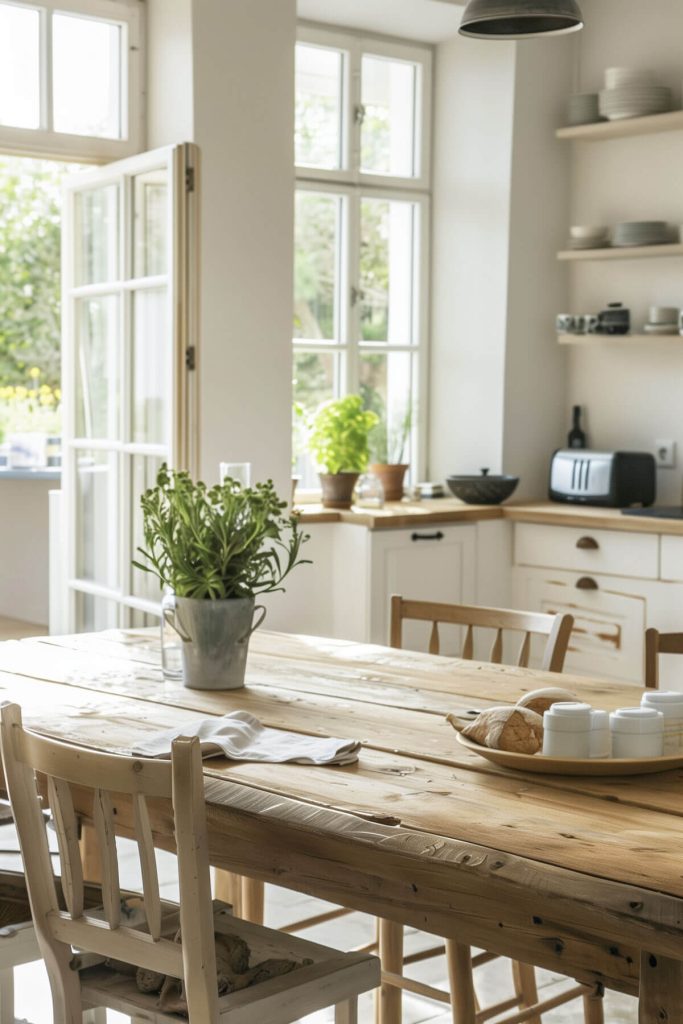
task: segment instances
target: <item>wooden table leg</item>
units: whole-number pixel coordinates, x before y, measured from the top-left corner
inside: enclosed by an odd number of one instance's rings
[[[226,870],[215,868],[214,885],[214,892],[215,898],[229,904],[233,907],[233,912],[236,917],[242,917],[242,876]]]
[[[641,958],[639,1013],[638,1024],[679,1024],[683,1011],[683,962],[642,952]]]
[[[401,975],[403,971],[403,926],[383,919],[378,919],[378,937],[379,953],[382,970]],[[375,991],[375,1024],[402,1024],[402,990],[392,985],[383,984]]]
[[[538,1003],[538,992],[534,966],[516,961],[512,961],[512,967],[515,992],[519,1000],[519,1009],[525,1009]],[[536,1015],[527,1019],[527,1024],[542,1024],[540,1016]]]
[[[102,865],[98,840],[93,826],[85,823],[81,827],[81,832],[79,841],[84,881],[96,884],[102,884]]]
[[[604,1024],[604,1000],[601,992],[594,991],[583,996],[584,1014],[584,1024]]]
[[[261,925],[263,924],[264,916],[265,887],[263,882],[242,876],[242,885],[241,889],[242,897],[242,912],[241,916],[244,920]]]
[[[453,1024],[475,1024],[477,1008],[476,994],[474,989],[471,947],[448,939],[446,944],[452,1016]]]

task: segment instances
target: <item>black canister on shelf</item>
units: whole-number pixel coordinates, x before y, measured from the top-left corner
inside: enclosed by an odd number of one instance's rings
[[[572,427],[568,434],[567,443],[568,448],[573,449],[585,449],[587,446],[586,434],[581,427],[581,415],[582,413],[581,406],[575,405],[572,412],[573,418],[573,422]]]

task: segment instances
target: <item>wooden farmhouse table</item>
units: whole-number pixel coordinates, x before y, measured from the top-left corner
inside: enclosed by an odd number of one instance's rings
[[[52,736],[109,752],[125,752],[150,732],[239,709],[251,711],[267,725],[310,734],[360,738],[364,742],[359,763],[342,768],[207,761],[205,772],[211,860],[217,866],[566,974],[599,989],[603,986],[640,996],[640,1024],[679,1024],[683,1019],[683,772],[617,779],[544,776],[501,771],[459,745],[444,715],[513,701],[530,689],[557,683],[557,678],[537,672],[326,639],[259,632],[252,637],[246,689],[230,692],[193,691],[161,678],[157,633],[143,630],[6,642],[0,646],[0,697],[21,703],[28,726]],[[598,707],[610,709],[639,702],[639,688],[564,675],[562,684]],[[160,803],[151,807],[155,842],[173,849],[171,808]],[[130,834],[131,812],[122,800],[115,808],[121,833]],[[77,809],[88,818],[87,800],[76,792]]]

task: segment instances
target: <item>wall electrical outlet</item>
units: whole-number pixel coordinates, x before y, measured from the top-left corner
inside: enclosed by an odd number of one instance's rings
[[[676,442],[673,440],[655,440],[655,456],[658,468],[675,468],[676,462]]]

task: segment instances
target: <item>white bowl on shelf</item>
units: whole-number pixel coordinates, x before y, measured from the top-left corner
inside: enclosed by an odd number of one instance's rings
[[[609,229],[607,226],[593,225],[575,225],[570,227],[570,237],[579,240],[597,240],[606,239],[609,233]]]

